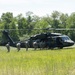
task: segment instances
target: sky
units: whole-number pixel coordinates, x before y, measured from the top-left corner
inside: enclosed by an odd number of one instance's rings
[[[75,0],[0,0],[0,16],[3,14],[1,13],[12,12],[14,16],[16,16],[21,13],[25,16],[26,12],[30,11],[34,13],[35,15],[42,16],[46,16],[48,14],[49,15],[54,11],[58,11],[64,13],[66,13],[70,15],[71,13],[75,12]]]

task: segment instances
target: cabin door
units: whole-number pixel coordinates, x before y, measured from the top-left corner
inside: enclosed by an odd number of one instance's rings
[[[63,45],[62,39],[59,37],[56,38],[56,43],[58,47],[62,47]]]

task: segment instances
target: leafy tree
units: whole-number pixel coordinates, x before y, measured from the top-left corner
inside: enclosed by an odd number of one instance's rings
[[[60,16],[60,20],[59,18],[60,22],[60,28],[67,28],[66,23],[66,22],[68,18],[68,14],[63,14],[63,12]]]
[[[19,38],[17,34],[15,23],[14,16],[13,18],[13,13],[9,12],[5,12],[7,13],[3,13],[1,17],[1,21],[3,25],[4,29],[8,29],[9,33],[10,31],[11,36],[14,40],[18,40]],[[4,38],[2,38],[5,42],[6,38],[2,36]],[[11,29],[15,29],[15,31],[11,31]]]
[[[10,24],[11,27],[10,28],[15,30],[11,31],[13,30],[10,30],[10,35],[14,41],[18,41],[19,39],[19,35],[17,29],[16,31],[16,26],[14,21],[13,20]]]
[[[46,20],[50,28],[52,27],[52,22],[53,24],[52,20],[53,21],[51,17],[52,16],[47,15],[45,18],[44,16],[45,22]]]
[[[68,18],[68,14],[65,14],[61,13],[59,21],[59,28],[61,28],[66,29],[67,27],[67,23],[66,23]],[[68,31],[66,30],[65,30],[60,33],[67,34]]]
[[[22,36],[24,35],[22,34],[26,34],[27,23],[26,20],[22,15],[23,14],[21,14],[17,16],[17,19],[18,29],[22,29],[23,30],[19,30],[19,35]]]
[[[48,22],[47,22],[45,17],[43,17],[36,23],[35,28],[36,29],[37,29],[35,33],[39,33],[46,32],[46,30],[44,29],[48,28],[48,24],[49,26]]]
[[[67,20],[67,27],[70,28],[74,28],[75,26],[75,13],[72,13]]]
[[[13,14],[9,12],[5,13],[3,13],[1,17],[1,21],[2,21],[4,25],[4,29],[9,29],[10,27],[10,23],[12,22],[13,18]]]
[[[52,28],[59,28],[59,23],[60,13],[57,11],[53,11],[52,16],[51,14],[52,20]],[[55,32],[55,31],[54,30],[54,32]]]
[[[3,29],[15,29],[15,31],[12,32],[11,30],[10,33],[13,39],[15,40],[19,40],[19,36],[21,39],[21,35],[22,37],[26,35],[28,38],[28,34],[29,36],[33,34],[34,36],[34,34],[46,32],[46,30],[39,30],[41,29],[45,29],[46,27],[46,29],[50,27],[53,28],[75,28],[75,12],[73,13],[69,16],[67,15],[69,14],[64,14],[57,11],[52,11],[54,12],[50,15],[44,16],[45,17],[40,17],[36,15],[33,14],[33,12],[29,11],[26,13],[26,17],[25,17],[21,14],[20,13],[17,17],[13,17],[13,13],[9,12],[3,13],[0,20],[0,28]],[[60,33],[63,33],[69,35],[74,41],[75,39],[75,35],[74,31],[68,30],[63,30],[65,31],[60,31]],[[6,40],[0,32],[0,37],[6,41]],[[17,30],[18,29],[24,29],[22,30]],[[40,29],[38,30],[33,30],[35,29]],[[53,32],[56,32],[54,29]],[[57,32],[59,32],[58,30]]]
[[[75,28],[75,12],[71,14],[67,20],[67,27],[69,28],[73,28],[71,29]],[[68,35],[75,41],[75,37],[74,39],[75,35],[75,31],[70,31],[72,30],[68,31]]]
[[[28,31],[27,32],[28,34],[32,34],[31,33],[34,27],[33,22],[32,15],[33,17],[33,12],[29,11],[26,13],[27,26]]]

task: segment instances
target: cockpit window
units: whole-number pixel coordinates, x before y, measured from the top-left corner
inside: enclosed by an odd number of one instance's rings
[[[62,39],[63,40],[72,40],[67,36],[63,36]]]

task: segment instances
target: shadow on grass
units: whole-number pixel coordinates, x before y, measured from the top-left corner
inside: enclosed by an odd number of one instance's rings
[[[52,51],[56,50],[60,50],[58,51],[65,50],[74,50],[75,48],[75,47],[65,47],[61,49],[59,48],[54,48],[50,49],[52,48],[48,49],[42,49],[40,50],[39,48],[35,50],[33,48],[32,51],[41,51],[52,50],[50,51],[54,50]]]

